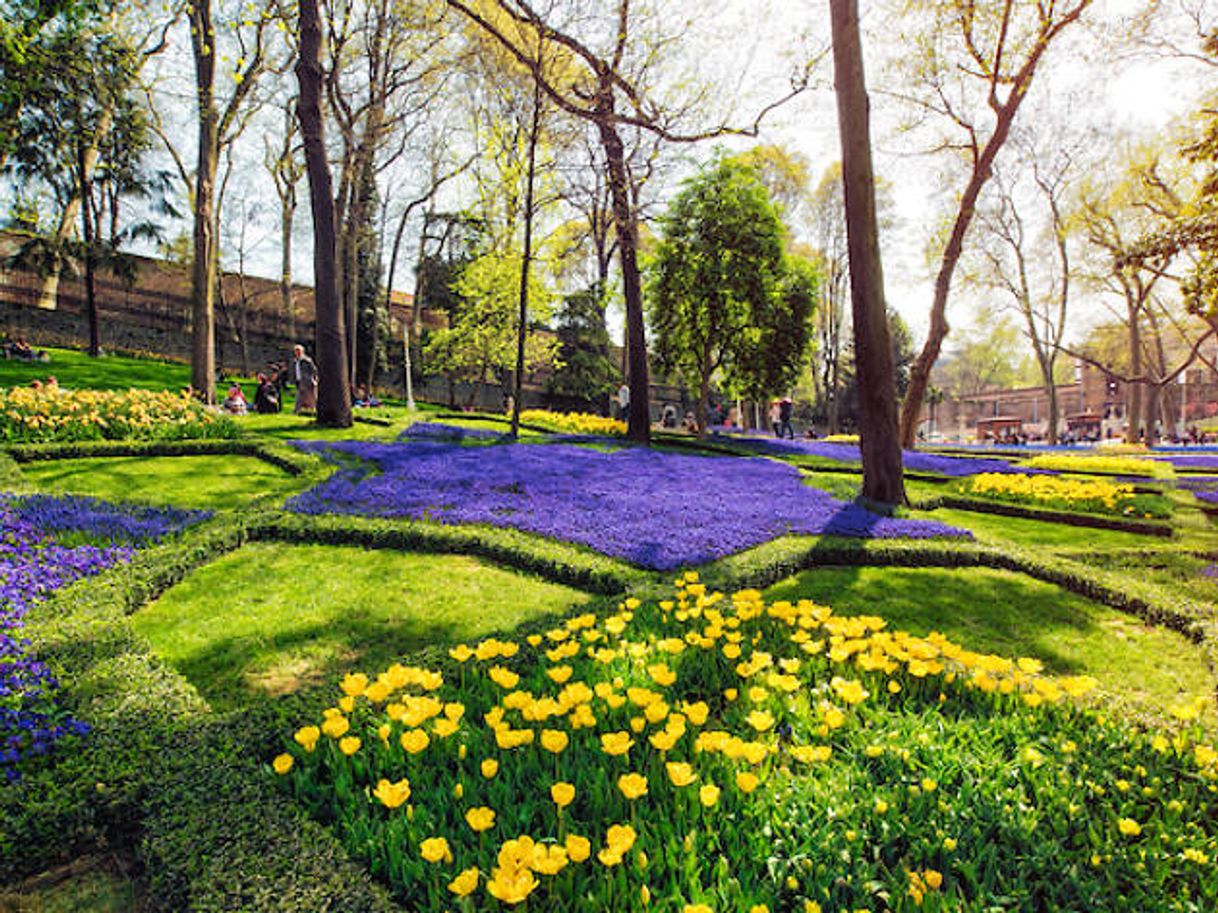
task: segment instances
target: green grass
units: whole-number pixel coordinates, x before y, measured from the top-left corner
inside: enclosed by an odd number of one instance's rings
[[[1098,678],[1105,700],[1138,717],[1161,718],[1167,706],[1199,696],[1212,697],[1217,683],[1201,649],[1173,632],[1148,627],[1129,616],[1022,575],[990,569],[824,568],[803,573],[772,586],[766,593],[768,599],[809,599],[830,606],[839,614],[874,614],[887,620],[890,626],[922,637],[935,629],[968,649],[1011,657],[1028,656],[1040,659],[1053,674],[1088,674]]]
[[[180,390],[190,384],[190,369],[188,365],[151,359],[134,358],[114,355],[92,358],[80,350],[53,348],[45,348],[50,357],[50,362],[28,362],[12,359],[0,359],[0,387],[25,385],[34,380],[44,380],[50,375],[54,375],[62,386],[69,389],[89,389],[122,390],[133,388],[153,390]]]
[[[1128,548],[1163,542],[1160,538],[1119,531],[1079,527],[1058,523],[951,509],[940,509],[933,511],[910,511],[909,517],[935,520],[972,531],[978,540],[997,544],[1010,543],[1025,547],[1058,548]]]
[[[41,491],[89,495],[112,501],[131,501],[191,508],[228,509],[247,506],[259,499],[273,503],[280,502],[304,484],[298,479],[254,457],[209,455],[170,457],[102,457],[28,463],[21,467],[22,475]]]
[[[345,547],[285,545],[258,542],[198,570],[132,618],[136,629],[149,639],[157,653],[181,671],[217,709],[225,709],[334,678],[350,669],[374,672],[423,647],[466,640],[513,628],[538,615],[564,612],[591,599],[587,594],[493,566],[467,556],[410,554]]]

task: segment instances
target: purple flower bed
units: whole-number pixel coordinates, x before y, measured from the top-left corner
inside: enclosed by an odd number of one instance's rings
[[[504,440],[508,438],[508,434],[490,429],[469,428],[441,423],[417,422],[404,430],[397,440],[456,442],[467,440],[490,441]]]
[[[1176,469],[1193,470],[1209,470],[1218,471],[1218,453],[1208,453],[1204,454],[1192,454],[1188,455],[1178,454],[1154,455],[1154,459],[1171,463]]]
[[[28,643],[19,633],[28,610],[56,589],[130,559],[136,543],[148,542],[203,518],[202,512],[109,505],[91,498],[38,496],[20,497],[0,494],[0,769],[7,780],[18,778],[17,764],[23,758],[44,754],[59,737],[86,732],[87,726],[69,718],[54,705],[53,692],[58,685],[46,666],[28,653]],[[105,543],[64,546],[47,535],[48,531],[81,535]]]
[[[902,456],[905,469],[954,477],[962,477],[983,473],[1003,473],[1048,474],[1048,471],[1022,468],[1005,459],[986,457],[955,457],[912,450],[903,450]],[[823,442],[811,440],[787,440],[771,438],[750,438],[740,437],[735,439],[763,452],[779,456],[806,455],[820,457],[841,462],[861,464],[861,456],[858,446],[853,444]]]
[[[630,447],[610,453],[565,444],[501,446],[470,448],[426,442],[387,444],[349,441],[332,444],[309,442],[300,446],[377,464],[378,475],[348,469],[288,502],[288,508],[305,514],[338,513],[437,520],[446,523],[481,523],[514,528],[583,545],[642,566],[662,570],[709,561],[788,533],[879,538],[969,536],[967,532],[933,521],[884,518],[803,484],[797,469],[768,459],[693,456]]]

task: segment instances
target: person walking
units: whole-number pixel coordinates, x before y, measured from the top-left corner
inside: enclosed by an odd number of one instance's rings
[[[617,393],[617,397],[619,409],[619,419],[624,422],[629,422],[630,406],[630,388],[624,381]]]
[[[769,419],[772,430],[776,438],[781,437],[781,409],[779,400],[773,400],[769,410]]]
[[[315,412],[317,401],[318,372],[315,362],[305,353],[302,345],[296,344],[293,350],[293,359],[291,367],[291,378],[297,389],[295,407],[296,414]]]
[[[794,441],[795,436],[792,423],[793,409],[793,402],[790,397],[784,397],[779,404],[779,416],[780,424],[777,436],[781,438],[787,437]]]

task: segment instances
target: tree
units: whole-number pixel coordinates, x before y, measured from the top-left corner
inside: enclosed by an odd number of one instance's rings
[[[969,0],[944,0],[931,5],[927,14],[915,20],[923,25],[922,30],[905,38],[913,47],[906,57],[914,69],[909,78],[922,93],[909,99],[920,113],[944,125],[947,132],[938,148],[956,156],[963,164],[963,186],[955,200],[954,213],[938,262],[927,339],[913,367],[901,414],[900,439],[904,447],[914,444],[922,403],[932,370],[949,331],[946,310],[952,282],[980,198],[1047,51],[1086,11],[1093,0],[1005,0],[981,6]]]
[[[35,267],[42,277],[59,277],[62,268],[80,266],[84,272],[90,355],[100,353],[100,325],[95,288],[95,272],[103,266],[132,281],[135,262],[121,253],[120,246],[133,239],[158,239],[159,228],[146,219],[124,227],[121,200],[142,197],[163,214],[176,215],[159,194],[164,188],[159,175],[146,172],[140,159],[150,146],[146,117],[134,94],[139,55],[122,34],[99,29],[70,31],[71,44],[60,45],[61,57],[43,71],[40,97],[26,100],[16,118],[13,132],[20,141],[5,168],[22,184],[48,187],[61,215],[55,231],[24,243],[15,260]],[[62,219],[69,214],[79,222],[77,235]]]
[[[299,55],[296,71],[300,92],[297,111],[305,153],[314,229],[314,272],[317,354],[319,377],[317,422],[328,427],[349,427],[353,424],[348,378],[344,315],[339,301],[336,256],[336,229],[333,190],[326,150],[324,123],[321,110],[323,71],[320,57],[322,38],[318,0],[299,0]]]
[[[1145,344],[1141,336],[1160,285],[1174,281],[1167,270],[1177,253],[1169,249],[1134,257],[1139,241],[1158,227],[1181,216],[1188,195],[1176,181],[1164,150],[1153,145],[1127,152],[1127,158],[1118,169],[1092,169],[1091,176],[1081,187],[1071,221],[1084,240],[1085,282],[1105,295],[1105,301],[1115,299],[1127,331],[1130,422],[1127,429],[1127,441],[1137,443],[1143,408]]]
[[[293,298],[292,255],[293,225],[298,204],[297,187],[304,174],[304,165],[300,158],[299,133],[296,115],[290,103],[283,107],[283,128],[278,143],[272,143],[270,133],[264,135],[264,166],[272,178],[280,206],[281,252],[280,285],[281,308],[288,322],[288,332],[292,340],[296,338],[295,306]]]
[[[1074,167],[1074,152],[1055,139],[1054,150],[1027,150],[1033,184],[1029,194],[1021,196],[1018,188],[997,173],[993,203],[978,216],[983,237],[978,250],[982,263],[977,283],[1005,294],[1022,321],[1024,336],[1031,345],[1048,405],[1046,441],[1057,444],[1059,409],[1057,394],[1057,360],[1064,337],[1071,278],[1069,231],[1062,200]],[[1028,219],[1037,204],[1042,210],[1043,229],[1038,232]]]
[[[557,312],[556,333],[559,344],[557,367],[546,383],[546,391],[550,396],[579,401],[586,408],[602,411],[609,396],[616,386],[617,370],[611,354],[610,341],[604,318],[602,295],[597,284],[566,296]]]
[[[799,332],[808,319],[814,280],[806,268],[788,279],[783,247],[785,232],[775,207],[753,169],[726,158],[685,182],[662,221],[662,235],[654,259],[650,288],[650,308],[657,355],[664,367],[675,368],[698,392],[696,411],[700,435],[707,435],[711,379],[720,370],[749,387],[790,376],[790,366],[801,360],[803,345],[790,345],[783,336],[795,324],[799,342],[806,344],[807,332]],[[752,363],[764,353],[766,370],[758,370]]]
[[[955,399],[968,398],[995,388],[1003,388],[1013,386],[1018,376],[1018,350],[1020,331],[1010,318],[992,308],[982,308],[978,312],[972,324],[957,335],[954,346],[936,367],[935,382]]]
[[[460,309],[448,328],[434,332],[426,348],[425,357],[428,365],[473,385],[466,405],[475,406],[487,383],[493,378],[502,381],[504,390],[512,389],[506,381],[516,366],[522,254],[518,251],[490,250],[472,261],[463,271],[454,288],[461,301]],[[533,371],[553,366],[558,342],[551,334],[542,331],[540,324],[548,319],[551,293],[536,271],[529,273],[529,302],[534,322],[528,327],[524,357],[525,370]]]
[[[196,126],[195,167],[191,170],[176,141],[158,115],[152,125],[173,160],[191,206],[193,217],[193,251],[191,267],[192,335],[191,384],[196,394],[208,402],[214,402],[216,369],[215,311],[219,265],[219,229],[223,200],[218,196],[217,179],[222,156],[243,132],[262,100],[254,91],[264,74],[287,64],[271,58],[271,33],[279,5],[277,0],[265,0],[258,4],[196,0],[185,5],[194,67],[193,87]],[[150,85],[145,89],[151,102],[154,94]]]
[[[884,296],[874,176],[872,167],[869,113],[856,0],[831,0],[834,73],[843,168],[843,183],[850,271],[852,309],[856,359],[861,394],[859,422],[864,497],[876,503],[893,505],[905,503],[900,444],[897,435],[897,415],[891,343]]]
[[[801,68],[791,92],[780,101],[767,106],[751,127],[737,128],[721,125],[687,134],[673,124],[675,108],[664,105],[642,80],[655,64],[656,43],[631,39],[631,0],[617,0],[611,14],[599,17],[586,8],[568,9],[568,21],[559,25],[552,9],[548,18],[528,0],[489,0],[484,5],[468,0],[445,0],[448,4],[490,34],[534,77],[549,100],[561,111],[594,125],[602,145],[618,243],[626,311],[628,375],[633,407],[630,413],[628,437],[645,444],[650,440],[649,385],[641,283],[637,256],[639,231],[638,201],[632,191],[622,130],[627,126],[646,130],[671,142],[690,142],[733,133],[755,135],[762,116],[806,88],[806,70]],[[509,32],[496,22],[500,16],[525,28]],[[521,34],[539,39],[521,41]],[[582,39],[576,29],[590,36]]]

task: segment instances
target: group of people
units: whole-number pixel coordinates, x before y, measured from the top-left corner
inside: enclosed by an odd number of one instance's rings
[[[318,370],[314,360],[305,353],[303,346],[298,344],[294,348],[290,363],[275,362],[268,364],[266,370],[257,374],[253,411],[262,415],[281,412],[284,391],[290,386],[296,388],[295,412],[300,415],[315,412],[317,404]],[[239,383],[232,382],[220,407],[226,412],[236,415],[244,415],[250,411],[250,405]],[[370,408],[380,406],[382,402],[362,384],[352,389],[352,405],[357,408]]]
[[[317,395],[318,371],[314,360],[306,354],[302,345],[296,344],[293,349],[293,356],[290,363],[274,362],[268,365],[266,370],[256,375],[256,389],[253,409],[260,414],[273,414],[281,411],[284,390],[290,385],[296,388],[295,413],[312,413],[316,409]],[[251,409],[240,384],[233,382],[228,388],[226,397],[220,406],[228,414],[245,415]]]
[[[7,359],[14,359],[26,361],[50,361],[49,356],[46,352],[34,349],[22,335],[13,340],[3,339],[0,343],[0,354]]]
[[[790,396],[771,402],[769,413],[769,418],[775,437],[795,440],[795,435],[792,423],[793,409],[793,402]]]

